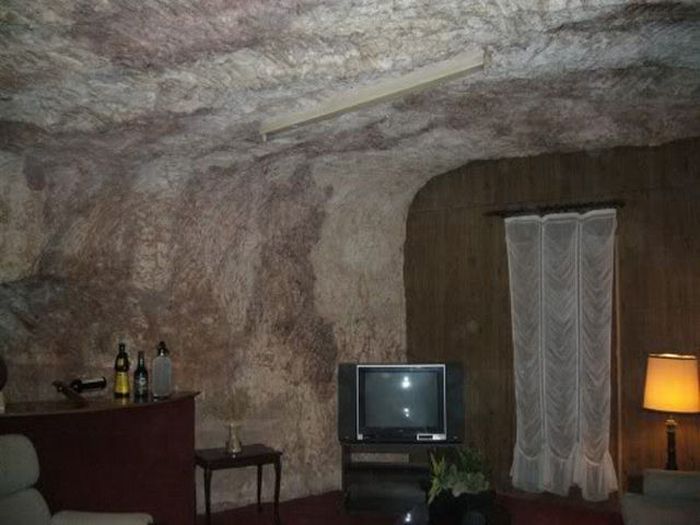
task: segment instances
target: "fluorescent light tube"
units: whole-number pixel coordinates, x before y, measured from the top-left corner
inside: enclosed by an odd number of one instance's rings
[[[264,142],[269,134],[280,132],[298,126],[318,121],[402,96],[408,93],[424,89],[459,77],[480,69],[484,66],[485,58],[483,50],[471,50],[460,54],[450,59],[423,67],[402,76],[385,80],[375,84],[361,87],[332,97],[320,103],[314,108],[268,119],[262,122],[259,130]]]

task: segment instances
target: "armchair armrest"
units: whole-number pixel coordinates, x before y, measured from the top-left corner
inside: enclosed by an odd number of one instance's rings
[[[700,514],[700,500],[651,496],[632,493],[625,493],[621,500],[621,508],[624,525],[694,525],[698,523],[697,518]]]
[[[150,515],[143,513],[100,513],[69,511],[61,511],[54,515],[51,520],[51,525],[152,525],[153,519]]]
[[[644,469],[644,486],[643,491],[645,495],[656,497],[664,497],[696,499],[700,501],[700,471],[676,471],[657,469]]]

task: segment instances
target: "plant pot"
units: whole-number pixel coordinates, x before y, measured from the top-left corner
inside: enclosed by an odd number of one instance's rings
[[[466,514],[470,512],[477,512],[485,515],[489,511],[493,504],[494,494],[492,491],[486,491],[474,494],[463,494],[458,497],[454,497],[450,492],[444,491],[437,495],[429,507],[430,525],[461,525]]]

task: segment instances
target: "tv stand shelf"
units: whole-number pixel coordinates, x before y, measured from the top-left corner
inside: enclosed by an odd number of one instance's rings
[[[427,464],[406,463],[371,461],[352,461],[351,471],[366,471],[379,472],[386,471],[393,471],[423,472],[427,469]]]
[[[407,511],[425,501],[425,495],[430,482],[429,453],[440,448],[455,447],[454,443],[432,442],[428,443],[341,443],[342,451],[341,473],[345,507],[349,511],[374,511],[397,512]],[[381,456],[387,454],[404,454],[408,456],[407,461],[383,460]],[[359,454],[363,455],[362,459],[353,458]]]
[[[423,441],[412,443],[381,443],[363,442],[341,443],[344,452],[355,453],[389,453],[393,454],[404,453],[413,453],[422,452],[426,453],[435,449],[444,448],[450,448],[461,445],[458,443],[453,443],[433,441]]]

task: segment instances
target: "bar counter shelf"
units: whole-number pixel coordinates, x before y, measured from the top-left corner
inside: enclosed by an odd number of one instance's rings
[[[70,399],[8,403],[4,414],[0,414],[0,434],[17,433],[26,435],[33,443],[37,451],[41,472],[38,487],[51,509],[78,509],[90,511],[127,512],[146,512],[152,515],[156,523],[172,525],[195,525],[194,434],[194,413],[196,392],[175,392],[167,399],[138,401],[115,399],[110,396],[89,394],[84,396],[87,402],[78,407]]]

